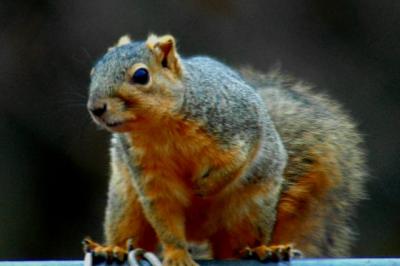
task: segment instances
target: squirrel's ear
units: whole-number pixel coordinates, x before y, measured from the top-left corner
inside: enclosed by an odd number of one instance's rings
[[[150,35],[148,38],[146,43],[148,48],[152,51],[155,56],[157,61],[161,66],[169,69],[175,73],[175,74],[180,75],[182,71],[182,68],[179,57],[176,50],[176,42],[173,36],[169,35],[165,35],[160,37],[154,35]]]
[[[128,35],[124,35],[120,37],[116,45],[117,47],[130,43],[132,40],[130,36]]]
[[[124,35],[120,37],[117,43],[113,46],[108,48],[108,51],[112,50],[112,49],[120,46],[125,45],[131,42],[132,41],[129,35]]]

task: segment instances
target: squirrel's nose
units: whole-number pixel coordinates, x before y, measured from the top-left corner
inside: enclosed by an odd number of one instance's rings
[[[89,108],[89,111],[95,116],[99,117],[103,115],[107,110],[107,105],[105,102],[101,107],[97,107]]]

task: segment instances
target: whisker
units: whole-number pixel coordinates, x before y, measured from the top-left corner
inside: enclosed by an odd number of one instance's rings
[[[86,48],[81,46],[80,49],[84,52],[87,57],[87,59],[93,60],[93,56],[90,54]]]
[[[68,86],[68,87],[71,91],[67,90],[69,91],[65,91],[62,93],[66,96],[71,96],[78,97],[82,99],[87,99],[87,95],[82,93],[81,93],[77,90],[72,87]]]

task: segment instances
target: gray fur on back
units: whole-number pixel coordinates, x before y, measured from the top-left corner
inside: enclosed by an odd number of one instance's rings
[[[333,150],[334,156],[329,163],[337,165],[342,179],[340,183],[335,189],[331,190],[324,200],[330,204],[323,204],[329,208],[327,216],[326,227],[324,231],[325,235],[315,240],[321,249],[319,256],[349,256],[351,242],[354,238],[352,219],[355,211],[354,207],[360,200],[365,198],[364,187],[366,174],[365,159],[361,138],[352,119],[345,113],[339,104],[325,95],[315,92],[310,86],[283,76],[279,72],[275,71],[268,74],[262,74],[245,68],[242,73],[249,83],[255,87],[266,104],[270,116],[282,140],[288,154],[288,164],[285,170],[285,179],[284,190],[287,189],[306,173],[307,166],[312,163],[314,154],[309,154],[312,149],[322,156],[326,153]],[[319,215],[318,209],[314,215]]]

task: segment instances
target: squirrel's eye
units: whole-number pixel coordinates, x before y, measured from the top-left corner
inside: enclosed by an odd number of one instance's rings
[[[143,68],[138,68],[134,73],[131,79],[132,82],[144,85],[148,83],[149,79],[149,73],[147,69]]]

